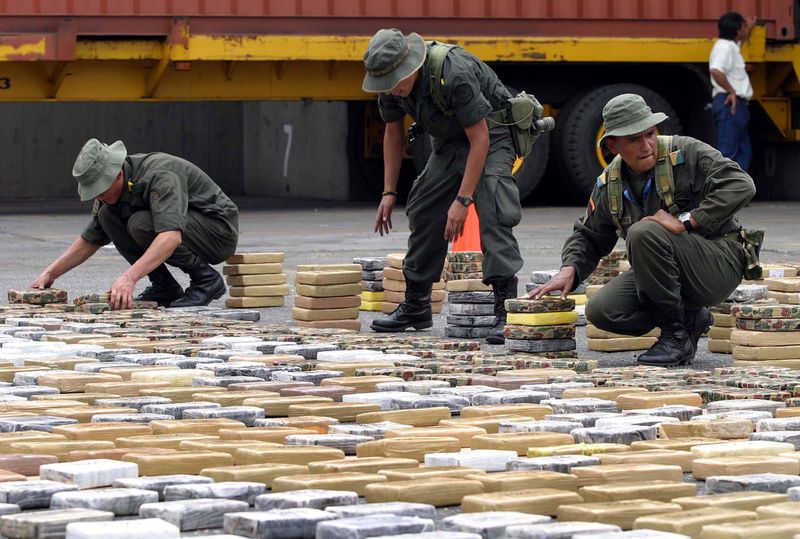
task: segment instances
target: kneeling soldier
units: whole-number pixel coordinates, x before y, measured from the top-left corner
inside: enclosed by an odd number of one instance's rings
[[[639,336],[659,326],[661,333],[656,343],[637,359],[643,365],[674,366],[688,364],[694,358],[699,338],[714,321],[707,307],[723,302],[741,281],[746,268],[757,265],[754,250],[746,248],[736,215],[755,195],[754,181],[737,164],[703,142],[685,136],[658,136],[656,126],[668,117],[662,113],[653,113],[640,95],[624,94],[610,100],[603,109],[605,133],[601,141],[616,157],[599,177],[591,195],[585,215],[578,219],[562,251],[562,269],[550,281],[530,293],[530,297],[538,298],[553,290],[561,290],[564,297],[592,272],[601,258],[612,250],[619,236],[624,239],[631,269],[615,278],[591,299],[586,310],[587,319],[598,328],[614,333]]]
[[[72,173],[78,184],[78,191],[82,201],[95,200],[91,219],[78,239],[32,283],[33,287],[42,288],[51,286],[55,279],[86,261],[102,246],[112,242],[118,251],[132,266],[110,287],[112,308],[126,308],[131,305],[134,286],[138,280],[148,274],[151,284],[136,300],[157,302],[172,307],[203,306],[222,296],[227,291],[222,276],[208,264],[220,263],[235,252],[238,241],[238,208],[212,180],[197,166],[183,159],[164,153],[156,153],[128,155],[123,143],[118,141],[109,146],[91,138],[83,147],[75,162]],[[190,276],[190,285],[185,292],[168,270],[165,263],[178,267]]]

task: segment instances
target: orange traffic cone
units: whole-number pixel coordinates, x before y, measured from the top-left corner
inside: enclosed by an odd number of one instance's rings
[[[469,206],[467,217],[465,221],[462,235],[455,241],[451,244],[451,250],[455,252],[476,251],[481,251],[481,246],[479,220],[474,204]]]

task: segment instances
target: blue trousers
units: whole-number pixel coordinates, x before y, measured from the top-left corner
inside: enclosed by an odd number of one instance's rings
[[[750,119],[750,115],[747,102],[742,99],[737,99],[736,113],[732,115],[730,104],[722,105],[727,94],[717,94],[713,100],[712,111],[717,130],[717,147],[722,155],[737,162],[744,171],[748,170],[752,160],[752,149],[748,131],[748,126]]]

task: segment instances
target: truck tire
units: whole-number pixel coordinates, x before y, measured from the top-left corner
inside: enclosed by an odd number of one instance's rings
[[[533,192],[540,182],[545,172],[550,151],[550,133],[546,132],[537,140],[531,153],[523,161],[521,166],[514,175],[518,188],[521,200],[523,200]],[[422,134],[412,142],[412,156],[417,174],[421,173],[432,150],[430,138],[427,134]]]
[[[583,201],[588,197],[598,176],[613,156],[604,148],[598,148],[597,143],[603,131],[602,109],[611,98],[624,93],[635,93],[641,95],[655,112],[662,112],[668,115],[669,119],[658,126],[660,134],[678,134],[682,131],[680,121],[674,109],[665,98],[656,92],[644,86],[632,84],[615,84],[596,87],[574,97],[562,108],[557,117],[555,130],[553,134],[553,153],[561,179],[565,181],[570,191],[578,200]]]

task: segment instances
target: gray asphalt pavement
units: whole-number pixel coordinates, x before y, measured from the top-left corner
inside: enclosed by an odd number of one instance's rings
[[[285,270],[293,284],[294,269],[298,264],[350,262],[354,256],[382,256],[388,253],[405,251],[408,235],[407,220],[401,208],[395,211],[393,232],[383,237],[372,232],[375,208],[361,206],[254,210],[242,211],[239,251],[281,251],[286,253]],[[25,287],[76,238],[88,218],[88,207],[85,212],[31,213],[12,214],[0,212],[0,289]],[[529,281],[531,270],[558,268],[562,244],[571,231],[573,222],[584,210],[578,207],[535,207],[524,209],[522,222],[515,230],[526,263],[519,275],[521,282]],[[761,259],[768,262],[800,260],[800,237],[798,233],[800,202],[778,203],[752,203],[741,214],[741,221],[746,227],[766,229],[766,240]],[[106,291],[125,268],[127,263],[109,246],[102,249],[88,262],[57,280],[56,286],[66,288],[72,297],[85,293]],[[637,353],[600,353],[587,351],[585,335],[581,328],[578,335],[579,357],[597,359],[605,366],[634,364]],[[708,352],[703,341],[694,367],[706,369],[731,364],[730,356]],[[292,300],[287,297],[287,307],[262,310],[262,321],[272,323],[290,323]],[[434,334],[442,335],[445,315],[435,315]],[[361,313],[362,331],[367,332],[374,313]],[[173,270],[181,284],[188,285],[188,279],[178,270]],[[137,285],[137,292],[147,286],[146,279]],[[489,350],[501,349],[484,345]]]

